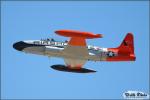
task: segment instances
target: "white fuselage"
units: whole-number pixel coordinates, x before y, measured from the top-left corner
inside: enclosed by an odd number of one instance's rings
[[[67,50],[64,50],[66,46],[67,48],[67,42],[62,42],[47,40],[26,40],[28,41],[24,41],[22,42],[26,43],[27,47],[26,47],[21,51],[27,52],[25,53],[30,53],[34,54],[43,55],[51,57],[51,56],[58,57],[69,58],[73,58],[71,59],[77,58],[81,60],[83,59],[84,60],[102,61],[105,61],[107,56],[108,56],[107,48],[101,48],[94,46],[90,46],[90,45],[86,47],[79,46],[73,47],[72,51],[71,49],[70,49],[66,51]],[[87,51],[87,53],[86,53],[84,49],[88,50]],[[79,53],[74,53],[74,52],[78,52]],[[79,50],[77,49],[80,48]],[[81,51],[83,50],[84,52]],[[76,55],[77,54],[79,55]]]

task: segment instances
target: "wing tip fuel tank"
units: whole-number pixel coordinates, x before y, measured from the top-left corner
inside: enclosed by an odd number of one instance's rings
[[[68,67],[64,65],[52,65],[51,68],[55,70],[67,72],[81,73],[92,73],[96,72],[96,71],[89,69],[84,68],[76,69],[71,69]]]
[[[90,32],[74,31],[75,30],[59,30],[55,31],[56,34],[67,37],[78,37],[88,39],[98,38],[102,38],[104,36],[101,34],[94,34]]]

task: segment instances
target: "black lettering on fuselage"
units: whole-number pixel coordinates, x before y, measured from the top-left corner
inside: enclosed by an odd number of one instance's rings
[[[33,44],[40,45],[44,45],[57,46],[66,46],[68,44],[64,42],[49,41],[40,39],[42,40],[38,41],[34,41]]]

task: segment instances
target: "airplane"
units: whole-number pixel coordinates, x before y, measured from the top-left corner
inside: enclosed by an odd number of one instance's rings
[[[136,59],[136,57],[134,53],[134,38],[132,33],[127,33],[122,43],[118,47],[114,48],[104,48],[96,46],[88,45],[87,46],[86,39],[102,38],[104,36],[101,34],[94,34],[91,32],[85,32],[73,30],[58,30],[54,32],[56,33],[56,34],[61,36],[70,37],[70,39],[69,41],[65,41],[63,42],[57,41],[52,38],[43,39],[39,40],[30,40],[20,41],[13,44],[13,48],[19,51],[21,51],[27,53],[35,54],[40,55],[51,57],[59,57],[64,58],[65,64],[67,65],[53,65],[50,67],[56,70],[68,72],[85,73],[97,72],[95,70],[83,68],[83,66],[86,62],[87,61],[108,61],[112,62],[117,61],[135,61]]]

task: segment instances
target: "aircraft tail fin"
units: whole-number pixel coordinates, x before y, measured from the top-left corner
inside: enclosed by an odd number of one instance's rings
[[[119,47],[118,46],[119,52],[119,53],[124,54],[122,53],[126,54],[130,54],[129,55],[133,54],[134,56],[134,38],[132,33],[128,33],[125,37],[123,41]]]

